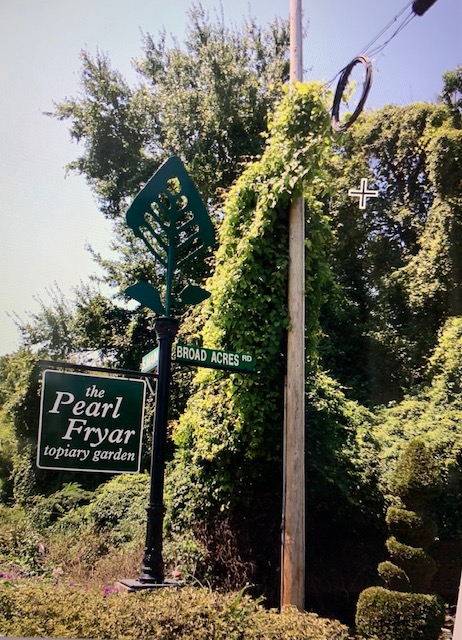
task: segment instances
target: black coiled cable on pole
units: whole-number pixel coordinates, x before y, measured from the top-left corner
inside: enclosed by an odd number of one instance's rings
[[[335,94],[332,112],[332,127],[335,131],[340,132],[346,131],[356,120],[362,111],[370,89],[372,81],[372,64],[367,55],[374,56],[381,52],[390,41],[396,36],[409,24],[411,20],[417,16],[422,16],[437,0],[411,0],[403,9],[399,14],[395,16],[367,46],[362,49],[365,53],[354,58],[340,73],[340,77]],[[341,101],[351,73],[353,69],[357,64],[362,64],[366,69],[366,76],[363,86],[363,92],[360,100],[356,108],[350,118],[341,124],[339,116]],[[405,12],[410,10],[393,34],[383,43],[374,47],[377,41]]]
[[[372,63],[365,55],[359,55],[352,60],[343,70],[336,88],[332,110],[332,117],[331,121],[332,127],[335,131],[340,132],[346,131],[356,120],[360,114],[363,108],[371,87],[372,81]],[[353,68],[358,64],[362,64],[366,70],[366,76],[363,85],[363,89],[361,97],[357,106],[349,119],[341,124],[340,119],[340,107],[343,95]]]

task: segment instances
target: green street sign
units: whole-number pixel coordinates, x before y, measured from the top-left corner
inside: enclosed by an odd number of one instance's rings
[[[255,365],[255,360],[252,355],[244,353],[219,350],[209,349],[193,345],[188,345],[179,343],[174,347],[173,358],[175,362],[216,369],[249,372],[254,371]]]
[[[158,367],[159,351],[159,346],[154,349],[147,354],[143,356],[141,364],[141,371],[146,373],[151,371]]]
[[[43,375],[37,455],[37,466],[42,469],[116,473],[135,473],[140,471],[142,437],[146,385],[145,381],[46,370]]]

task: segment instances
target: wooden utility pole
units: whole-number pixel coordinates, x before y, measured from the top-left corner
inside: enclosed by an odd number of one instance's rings
[[[460,586],[459,588],[458,599],[455,618],[455,624],[453,632],[453,636],[454,640],[458,640],[458,639],[462,638],[462,573],[461,575]]]
[[[282,540],[281,605],[294,605],[300,610],[304,610],[305,598],[305,231],[304,198],[300,197],[292,202],[289,215],[289,266],[288,303],[290,327],[288,333],[286,395],[284,438],[284,480]],[[302,40],[302,21],[301,0],[290,0],[290,83],[303,81]]]

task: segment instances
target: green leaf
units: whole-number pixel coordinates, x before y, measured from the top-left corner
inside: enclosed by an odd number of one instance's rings
[[[136,236],[142,239],[151,253],[166,268],[178,268],[209,247],[213,246],[215,241],[214,228],[197,190],[180,159],[174,156],[166,161],[138,194],[126,214],[127,225],[134,231]]]
[[[136,300],[143,306],[148,308],[161,315],[165,313],[165,309],[161,302],[158,290],[148,283],[143,281],[142,281],[130,286],[123,292],[128,296]]]
[[[205,252],[207,248],[213,246],[215,239],[214,228],[197,190],[180,159],[174,156],[168,159],[152,177],[136,197],[126,214],[126,221],[137,237],[141,238],[157,261],[166,269],[165,314],[169,315],[172,302],[172,285],[174,272],[189,263],[192,259]]]
[[[211,293],[207,291],[198,286],[192,285],[187,285],[181,292],[179,296],[179,301],[184,304],[194,305],[199,303],[210,297]]]

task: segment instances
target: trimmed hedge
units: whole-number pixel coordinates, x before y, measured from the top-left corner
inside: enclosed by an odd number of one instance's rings
[[[444,620],[444,604],[438,596],[428,594],[436,567],[436,563],[423,547],[429,547],[437,531],[436,524],[422,511],[441,490],[438,469],[431,452],[422,440],[414,439],[401,454],[396,471],[392,479],[392,493],[401,498],[404,508],[391,507],[387,510],[386,521],[392,534],[385,543],[392,560],[380,563],[378,571],[387,588],[372,587],[362,592],[357,603],[356,616],[357,631],[366,637],[382,640],[437,640]],[[426,544],[415,546],[418,542]]]
[[[356,625],[358,633],[368,638],[377,637],[383,640],[437,640],[443,624],[445,615],[445,604],[438,596],[432,595],[408,593],[393,591],[379,587],[370,587],[361,593],[358,601],[356,617]]]
[[[405,571],[390,561],[384,561],[378,565],[378,573],[389,589],[396,591],[406,592],[410,592],[410,584],[409,579]]]
[[[127,594],[103,593],[75,588],[56,588],[46,585],[32,585],[27,584],[16,587],[8,586],[0,587],[0,628],[2,633],[8,636],[25,637],[46,637],[138,640],[349,640],[348,629],[339,622],[320,618],[314,614],[299,612],[293,608],[287,608],[280,614],[274,610],[265,610],[260,604],[243,593],[220,594],[201,588],[164,589],[156,591]]]
[[[433,543],[437,534],[437,527],[435,521],[424,514],[392,506],[388,508],[386,516],[386,523],[392,535],[405,544],[415,547],[427,548]]]
[[[392,559],[406,574],[409,580],[412,590],[418,593],[425,593],[429,591],[432,579],[437,569],[435,562],[428,553],[422,549],[410,546],[397,541],[395,537],[392,536],[387,539],[386,544],[387,549]]]
[[[423,440],[416,438],[411,440],[399,459],[394,473],[391,479],[391,488],[393,495],[398,496],[407,508],[416,511],[423,505],[429,503],[441,494],[442,489],[440,465],[431,451],[427,448]]]

